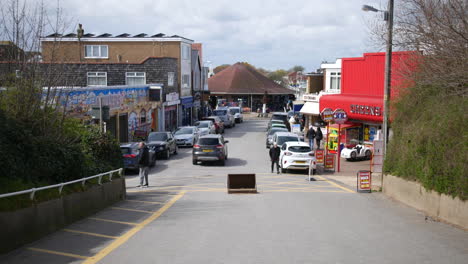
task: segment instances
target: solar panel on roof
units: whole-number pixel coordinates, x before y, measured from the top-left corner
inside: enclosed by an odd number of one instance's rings
[[[83,37],[94,37],[95,35],[91,33],[86,33],[88,34],[84,34]]]
[[[75,37],[78,35],[74,33],[70,33],[63,36],[66,37]]]
[[[105,33],[103,34],[102,34],[96,37],[111,37],[112,35],[113,34]]]
[[[123,34],[118,35],[115,37],[128,37],[131,35],[127,33],[123,33]]]
[[[148,35],[144,33],[140,33],[140,34],[135,35],[132,37],[144,37]]]
[[[166,35],[162,33],[157,33],[159,34],[156,34],[150,37],[163,37]]]

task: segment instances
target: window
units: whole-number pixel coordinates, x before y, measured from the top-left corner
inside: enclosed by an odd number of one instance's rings
[[[107,84],[107,72],[88,72],[87,75],[87,82],[88,86],[106,86]]]
[[[339,72],[331,72],[330,75],[331,75],[330,80],[330,89],[336,90],[340,90],[341,77],[341,73]]]
[[[129,85],[142,85],[146,84],[146,77],[145,72],[126,72],[126,84]]]
[[[190,75],[183,75],[182,83],[184,88],[188,88],[189,87],[190,79]]]
[[[108,46],[106,45],[85,45],[85,58],[108,58]]]
[[[174,72],[168,72],[168,86],[174,86]]]
[[[190,46],[185,45],[183,46],[182,47],[182,59],[187,60],[191,59],[190,58]]]

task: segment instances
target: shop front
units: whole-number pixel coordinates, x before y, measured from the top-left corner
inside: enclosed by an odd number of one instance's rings
[[[181,116],[183,126],[190,126],[192,123],[193,118],[192,117],[192,110],[194,101],[192,96],[185,96],[187,97],[182,97],[180,98],[182,110],[182,118]]]
[[[166,95],[166,100],[163,104],[163,109],[161,112],[161,116],[160,120],[162,120],[162,124],[161,128],[164,128],[163,131],[175,131],[178,126],[178,118],[179,106],[181,102],[179,98],[179,94],[175,92],[174,93],[170,93]]]

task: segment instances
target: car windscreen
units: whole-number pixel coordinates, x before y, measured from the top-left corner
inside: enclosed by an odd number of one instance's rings
[[[302,153],[306,153],[311,151],[311,148],[308,146],[290,146],[288,149],[289,151]]]
[[[175,135],[189,134],[193,134],[193,128],[182,128],[178,129],[175,133]]]
[[[277,132],[286,132],[289,130],[282,128],[278,128],[274,129],[270,129],[268,135],[272,135]]]
[[[200,138],[198,142],[199,145],[218,145],[219,143],[219,142],[218,138]]]
[[[132,154],[131,148],[121,148],[121,151],[123,155],[128,154]]]
[[[148,141],[166,141],[167,139],[167,134],[165,133],[151,133],[148,138]]]
[[[232,114],[239,113],[240,113],[240,110],[237,108],[234,108],[230,109],[230,110]]]
[[[215,110],[214,109],[213,114],[217,116],[222,116],[227,115],[227,110]]]
[[[299,138],[298,137],[290,136],[284,136],[282,137],[278,137],[278,141],[277,143],[278,145],[282,145],[284,142],[293,141],[298,142],[299,140]]]
[[[207,122],[198,122],[194,124],[199,128],[207,128],[209,127],[209,123]]]
[[[273,119],[278,120],[287,120],[287,115],[273,115],[272,117],[272,121]]]

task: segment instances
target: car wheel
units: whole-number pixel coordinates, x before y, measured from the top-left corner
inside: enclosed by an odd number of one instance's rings
[[[192,161],[193,165],[197,165],[198,161],[194,159]]]
[[[281,168],[281,173],[287,173],[288,171],[288,170],[282,167]]]
[[[368,160],[370,160],[372,155],[372,154],[370,150],[366,150],[365,154],[365,158]]]
[[[153,155],[153,158],[150,166],[152,167],[156,166],[156,155]]]
[[[225,166],[225,160],[220,160],[220,162],[219,162],[221,166]]]
[[[356,158],[356,153],[354,150],[353,153],[352,151],[350,155],[351,159],[351,160],[355,160]]]
[[[312,171],[312,175],[315,175],[316,173],[316,169],[313,169]]]
[[[164,158],[167,160],[170,158],[170,150],[168,149],[167,151],[166,149],[165,156]]]

